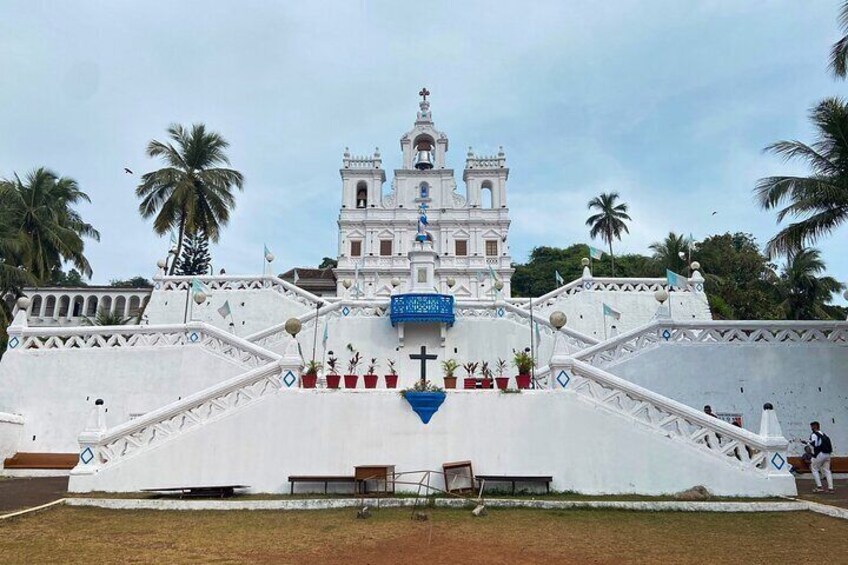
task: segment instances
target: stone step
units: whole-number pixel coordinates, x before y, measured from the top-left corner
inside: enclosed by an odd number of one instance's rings
[[[5,459],[3,469],[52,469],[69,470],[74,468],[78,462],[79,456],[75,453],[48,453],[18,452],[13,457]]]

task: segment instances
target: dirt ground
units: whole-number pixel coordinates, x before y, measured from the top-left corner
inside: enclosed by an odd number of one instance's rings
[[[42,478],[3,478],[0,482],[0,515],[10,512],[41,505],[66,496],[68,477],[44,477]]]
[[[59,507],[0,523],[0,554],[2,563],[219,563],[436,564],[649,563],[773,563],[781,561],[812,562],[826,555],[833,564],[848,556],[848,522],[806,512],[755,514],[669,513],[581,510],[573,511],[491,510],[485,518],[473,518],[468,510],[427,509],[428,521],[411,520],[410,509],[375,510],[369,520],[357,520],[353,510],[283,512],[279,511],[178,512],[174,511],[115,511],[87,508]]]

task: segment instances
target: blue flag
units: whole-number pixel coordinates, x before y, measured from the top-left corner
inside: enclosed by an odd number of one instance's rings
[[[667,282],[670,287],[677,288],[688,288],[688,280],[687,278],[672,271],[667,269]]]
[[[602,259],[604,253],[603,251],[592,246],[588,246],[589,250],[590,257],[593,259],[598,260]]]

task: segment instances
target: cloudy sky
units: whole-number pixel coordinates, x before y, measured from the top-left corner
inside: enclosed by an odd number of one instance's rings
[[[602,191],[617,190],[632,209],[631,233],[618,245],[622,250],[645,253],[648,245],[672,230],[700,237],[727,231],[749,231],[763,243],[776,231],[774,215],[756,209],[751,191],[760,176],[805,170],[762,153],[763,146],[780,139],[812,139],[806,112],[822,97],[846,94],[848,83],[832,80],[826,69],[829,46],[837,37],[838,1],[681,1],[421,2],[354,0],[344,2],[48,2],[2,0],[0,10],[0,176],[44,165],[78,180],[93,202],[81,211],[102,233],[102,242],[87,245],[96,283],[152,272],[169,245],[139,216],[133,191],[139,175],[158,166],[143,154],[148,140],[163,137],[168,123],[204,122],[230,140],[232,162],[248,179],[230,225],[213,251],[214,265],[235,274],[259,271],[264,242],[277,254],[275,269],[311,265],[336,252],[340,183],[338,170],[345,145],[360,154],[381,148],[388,171],[400,164],[399,136],[412,126],[420,87],[430,88],[434,121],[450,138],[449,163],[461,174],[466,147],[490,154],[503,144],[511,171],[508,198],[514,259],[523,261],[532,247],[587,242],[586,201]],[[848,254],[844,253],[847,227],[820,245],[833,276],[848,281]]]

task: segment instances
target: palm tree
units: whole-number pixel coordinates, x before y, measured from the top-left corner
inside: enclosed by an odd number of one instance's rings
[[[615,277],[615,263],[612,245],[613,239],[621,239],[622,233],[630,233],[625,221],[632,221],[627,212],[629,206],[625,203],[615,204],[619,197],[618,193],[603,193],[589,201],[588,210],[598,210],[599,212],[589,217],[585,224],[590,227],[590,235],[593,239],[599,236],[609,245],[612,267],[612,273]]]
[[[681,273],[689,268],[687,260],[690,252],[690,241],[682,235],[678,235],[674,232],[670,232],[663,241],[655,242],[648,247],[653,251],[653,259],[661,266],[677,273]]]
[[[132,321],[134,317],[124,317],[117,313],[104,308],[100,308],[93,319],[85,315],[81,321],[81,325],[86,326],[112,326],[125,325]]]
[[[830,68],[837,77],[845,78],[848,73],[848,2],[843,2],[838,18],[839,27],[846,34],[831,47]]]
[[[804,248],[793,252],[788,257],[778,284],[778,289],[783,300],[780,305],[787,319],[793,320],[831,318],[822,306],[830,301],[834,292],[839,292],[844,286],[832,277],[826,276],[818,277],[819,273],[825,272],[825,265],[820,256],[819,250],[812,248]]]
[[[62,177],[43,167],[28,173],[23,181],[17,174],[12,180],[0,180],[0,221],[11,234],[12,241],[7,241],[6,252],[3,256],[5,264],[22,268],[40,282],[46,282],[54,269],[60,268],[64,262],[69,262],[89,278],[93,271],[84,253],[84,237],[99,241],[100,233],[83,220],[73,206],[81,202],[90,202],[88,195],[81,191],[76,181],[70,178]]]
[[[153,226],[156,234],[163,235],[176,228],[178,232],[175,259],[170,266],[169,274],[173,274],[182,247],[185,233],[205,232],[211,242],[218,242],[221,228],[228,223],[230,214],[236,203],[231,188],[243,189],[244,177],[239,171],[218,166],[231,164],[225,151],[230,145],[220,134],[207,130],[204,124],[194,124],[189,130],[177,124],[168,127],[168,135],[173,144],[152,140],[147,147],[147,155],[152,158],[161,158],[167,166],[142,176],[142,181],[136,189],[136,195],[142,199],[138,210],[145,219],[155,215]]]
[[[780,230],[768,243],[766,249],[768,255],[786,254],[815,242],[821,237],[830,233],[848,219],[848,113],[848,107],[840,98],[828,98],[817,105],[811,113],[811,119],[818,131],[818,137],[811,146],[798,141],[781,141],[768,146],[765,150],[780,155],[786,160],[798,159],[807,162],[811,170],[810,176],[777,176],[760,179],[755,190],[756,196],[762,208],[767,209],[777,208],[785,203],[787,205],[778,211],[778,222],[790,217],[799,219]]]

